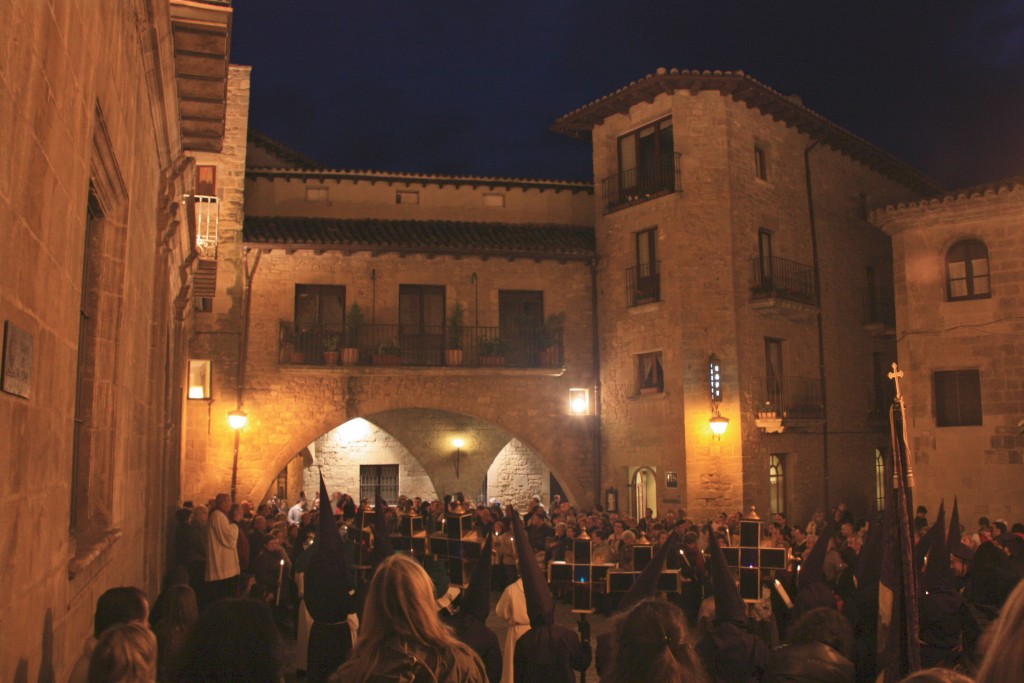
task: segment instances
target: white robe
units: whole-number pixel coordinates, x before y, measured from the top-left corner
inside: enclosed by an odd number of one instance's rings
[[[530,630],[530,622],[522,579],[520,578],[505,589],[495,607],[495,614],[509,623],[503,654],[503,669],[501,683],[513,683],[514,679],[513,665],[516,641],[525,633]]]
[[[237,525],[231,524],[226,515],[220,509],[215,509],[210,513],[207,534],[206,581],[217,581],[234,577],[240,574],[237,544],[239,529]]]

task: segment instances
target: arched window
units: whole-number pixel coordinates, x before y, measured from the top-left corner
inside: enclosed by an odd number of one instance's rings
[[[769,457],[769,480],[770,514],[773,515],[781,513],[785,514],[785,495],[783,457],[781,454],[771,454]]]
[[[880,449],[876,448],[874,452],[876,509],[880,512],[884,510],[885,504],[885,469],[884,460]]]
[[[949,301],[982,298],[991,297],[990,287],[989,264],[987,248],[983,242],[976,240],[963,240],[953,245],[946,254],[947,295]]]

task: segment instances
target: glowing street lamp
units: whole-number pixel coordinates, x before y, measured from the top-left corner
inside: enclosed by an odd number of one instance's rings
[[[455,469],[456,477],[458,480],[460,471],[461,450],[465,445],[464,439],[457,437],[452,440],[452,445],[454,445],[456,449],[455,458]]]
[[[583,388],[571,388],[569,391],[569,400],[570,414],[580,416],[589,414],[589,393],[587,389]]]

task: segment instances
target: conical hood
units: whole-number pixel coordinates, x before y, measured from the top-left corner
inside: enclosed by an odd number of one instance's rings
[[[855,576],[858,588],[866,587],[879,581],[881,573],[882,539],[882,524],[878,522],[872,522],[869,527],[864,543],[859,554],[855,571]]]
[[[733,623],[742,626],[746,621],[746,608],[714,533],[709,523],[707,528],[708,532],[713,595],[715,599],[715,624]]]
[[[946,531],[945,525],[936,521],[921,538],[914,548],[914,565],[917,572],[922,571],[925,562],[925,558],[930,550],[933,539],[938,534],[945,535]],[[944,500],[940,502],[939,519],[944,520]]]
[[[462,593],[461,604],[461,612],[469,616],[475,617],[481,622],[485,622],[488,616],[490,608],[491,558],[493,535],[490,527],[484,532],[486,538],[481,549],[480,557],[477,561],[468,585]]]
[[[940,504],[939,516],[934,526],[940,531],[932,536],[930,546],[928,550],[928,560],[920,584],[923,591],[935,591],[941,589],[953,589],[955,584],[949,558],[949,554],[946,543],[946,534],[942,533],[946,528],[944,511]]]
[[[961,536],[960,521],[958,509],[958,498],[955,496],[950,520],[950,524],[946,544],[947,549],[951,551],[961,543]]]
[[[344,620],[347,614],[356,609],[352,596],[354,592],[352,563],[343,543],[331,509],[324,479],[321,471],[320,476],[320,489],[321,501],[328,501],[327,509],[321,504],[316,542],[307,552],[316,552],[305,573],[304,600],[307,608],[314,620],[331,623]]]
[[[519,572],[522,579],[530,622],[533,628],[554,624],[554,601],[541,569],[536,560],[520,516],[510,504],[507,509],[507,516],[511,519],[514,544],[518,557]]]
[[[386,520],[386,514],[388,510],[388,505],[381,495],[378,485],[375,492],[375,507],[373,521],[373,528],[374,542],[370,560],[371,564],[375,567],[386,558],[393,554],[393,548],[391,542]]]
[[[827,522],[822,528],[818,530],[817,539],[811,551],[804,557],[798,577],[798,589],[803,590],[816,583],[825,583],[825,576],[823,567],[832,531],[832,522]]]
[[[619,601],[618,609],[624,612],[628,610],[634,605],[651,596],[655,593],[659,576],[667,559],[672,552],[678,551],[681,541],[679,535],[671,532],[667,541],[658,550],[644,568],[629,589]]]

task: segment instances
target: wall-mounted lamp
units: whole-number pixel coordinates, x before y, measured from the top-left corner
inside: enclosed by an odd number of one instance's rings
[[[211,361],[207,360],[190,360],[188,362],[188,399],[195,400],[209,399],[211,397],[210,386],[210,375]]]
[[[710,428],[715,437],[719,438],[726,432],[729,422],[728,418],[721,416],[717,408],[709,421]]]
[[[587,415],[590,413],[589,390],[585,388],[571,388],[569,391],[569,404],[570,414],[580,416]]]
[[[460,475],[460,469],[461,451],[465,444],[465,441],[461,438],[456,437],[452,441],[452,445],[454,445],[456,449],[455,458],[455,468],[456,478],[458,479]]]
[[[726,432],[728,426],[729,420],[720,414],[718,407],[722,400],[721,379],[721,368],[720,363],[715,354],[711,354],[708,361],[710,398],[712,405],[712,416],[709,421],[709,427],[717,440]]]
[[[231,428],[237,431],[243,429],[247,424],[248,418],[246,413],[239,408],[228,413],[228,421]]]

